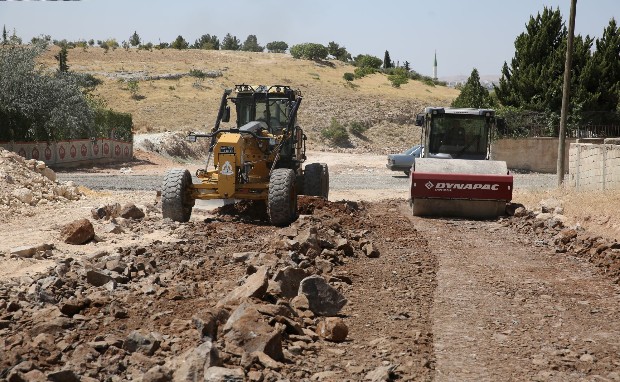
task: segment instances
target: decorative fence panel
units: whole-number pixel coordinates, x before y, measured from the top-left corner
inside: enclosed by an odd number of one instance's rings
[[[45,162],[47,165],[60,167],[65,166],[76,166],[97,163],[122,162],[131,160],[133,156],[133,143],[110,139],[99,139],[95,140],[85,139],[72,140],[53,142],[0,142],[0,146],[6,149],[17,153],[27,159],[36,159]]]

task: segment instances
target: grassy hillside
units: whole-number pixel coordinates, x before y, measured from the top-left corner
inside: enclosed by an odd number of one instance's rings
[[[223,90],[237,84],[285,84],[301,90],[304,97],[299,113],[299,123],[305,130],[315,149],[325,146],[319,132],[328,126],[333,117],[343,124],[359,121],[370,127],[362,138],[353,137],[352,142],[356,151],[382,152],[400,150],[419,140],[419,130],[412,125],[416,115],[425,105],[447,105],[458,95],[458,91],[444,87],[430,87],[415,80],[396,89],[392,87],[384,74],[376,74],[348,84],[343,78],[344,72],[353,72],[354,67],[334,60],[327,65],[304,60],[293,59],[290,55],[279,54],[224,51],[182,50],[127,51],[120,49],[106,53],[101,48],[69,49],[68,62],[71,71],[91,73],[105,82],[95,91],[113,110],[132,113],[136,132],[187,131],[204,131],[213,125]],[[202,79],[190,76],[173,79],[143,80],[149,77],[187,74],[192,69],[204,71],[220,71],[222,76]],[[140,99],[133,99],[125,81],[131,78],[138,79]],[[56,67],[57,63],[53,57],[59,49],[53,46],[43,57],[42,62],[45,66]]]

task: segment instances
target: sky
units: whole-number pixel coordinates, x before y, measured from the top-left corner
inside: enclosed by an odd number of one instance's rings
[[[251,34],[255,35],[262,46],[272,41],[284,41],[290,46],[306,42],[326,44],[333,41],[344,47],[353,55],[370,54],[382,59],[387,49],[393,62],[409,62],[412,69],[423,75],[432,75],[435,51],[438,64],[438,77],[468,76],[475,67],[482,76],[499,76],[503,63],[514,57],[514,39],[524,31],[528,20],[546,7],[559,8],[567,27],[570,9],[570,0],[386,0],[381,2],[364,0],[314,0],[310,1],[254,0],[217,1],[211,0],[100,0],[62,1],[12,1],[0,0],[0,25],[4,25],[9,33],[14,32],[26,42],[35,36],[48,35],[57,40],[103,40],[115,37],[119,43],[128,39],[135,30],[144,42],[171,42],[180,34],[191,44],[203,34],[216,35],[221,41],[228,32],[242,42]],[[620,22],[620,0],[580,0],[577,4],[575,33],[600,38],[611,17]]]

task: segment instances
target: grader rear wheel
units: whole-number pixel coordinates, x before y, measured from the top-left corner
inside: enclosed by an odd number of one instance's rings
[[[314,163],[306,165],[304,172],[304,195],[317,196],[327,199],[329,192],[329,173],[327,164],[323,163]]]
[[[296,218],[297,202],[297,196],[295,184],[295,174],[292,169],[275,169],[272,173],[270,178],[269,189],[267,204],[267,210],[271,223],[277,226],[285,226],[291,223]]]
[[[162,188],[162,213],[164,218],[169,218],[174,221],[181,222],[185,222],[189,221],[195,200],[191,198],[190,187],[192,183],[192,179],[188,170],[180,169],[171,169],[165,176]]]

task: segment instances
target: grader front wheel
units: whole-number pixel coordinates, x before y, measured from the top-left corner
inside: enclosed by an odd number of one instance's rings
[[[195,200],[191,198],[190,187],[192,183],[192,179],[188,170],[180,169],[171,169],[165,176],[162,188],[162,212],[164,218],[168,218],[178,222],[185,222],[189,221]]]
[[[291,223],[296,218],[297,202],[297,196],[295,184],[295,172],[290,169],[275,169],[272,173],[270,178],[267,205],[268,214],[272,224],[278,226],[285,226]]]

